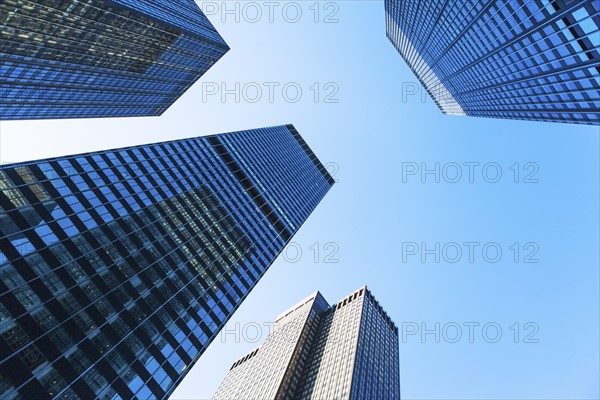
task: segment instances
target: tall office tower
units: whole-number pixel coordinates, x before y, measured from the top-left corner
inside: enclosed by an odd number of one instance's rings
[[[437,105],[445,114],[600,125],[600,1],[596,0],[432,0],[425,2],[418,0],[385,0],[387,36]]]
[[[217,61],[230,49],[193,0],[1,0],[0,11],[2,40],[0,44],[3,73],[0,106],[0,119],[5,120],[96,117],[159,116]]]
[[[332,178],[291,124],[287,125],[1,166],[0,173],[0,385],[0,398],[121,399],[167,398],[334,183]]]
[[[213,400],[249,400],[262,399],[291,400],[327,399],[346,400],[400,400],[400,393],[398,329],[367,288],[363,287],[330,307],[318,291],[279,316],[273,329],[262,346],[246,355],[235,362],[214,396]]]

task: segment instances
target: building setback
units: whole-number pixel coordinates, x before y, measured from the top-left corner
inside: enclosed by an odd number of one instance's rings
[[[419,0],[385,0],[387,36],[437,105],[444,114],[600,125],[600,2],[596,0],[573,0],[484,1],[468,0],[460,1],[432,0],[425,3]]]
[[[262,399],[291,400],[327,399],[346,400],[400,400],[400,393],[398,329],[367,288],[363,287],[331,307],[318,291],[277,317],[275,328],[268,336],[263,345],[236,361],[214,395],[213,400],[247,400]]]
[[[167,398],[335,182],[292,125],[286,125],[0,166],[0,177],[0,398],[127,399]]]
[[[59,118],[149,116],[159,116],[217,61],[230,49],[193,0],[3,0],[0,5],[0,15],[2,39],[0,46],[3,69],[2,95],[0,101],[0,119],[7,120]]]

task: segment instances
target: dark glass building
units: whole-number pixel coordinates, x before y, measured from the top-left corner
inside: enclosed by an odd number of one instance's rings
[[[274,328],[261,347],[252,351],[235,362],[214,396],[213,400],[255,400],[260,399],[293,400],[329,399],[342,400],[400,400],[400,390],[398,329],[367,288],[363,287],[331,307],[318,292],[303,300],[278,317]]]
[[[600,125],[600,0],[462,0],[458,1],[434,0],[424,2],[420,0],[385,0],[387,36],[443,113],[457,115]]]
[[[0,398],[5,399],[133,399],[167,398],[335,182],[291,124],[287,125],[1,166],[0,177]]]
[[[230,49],[193,0],[4,0],[0,3],[2,79],[0,102],[0,116],[2,120],[96,117],[159,116],[217,61]]]

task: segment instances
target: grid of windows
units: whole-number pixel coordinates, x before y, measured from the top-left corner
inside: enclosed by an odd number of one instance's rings
[[[2,70],[5,81],[2,87],[1,119],[19,119],[137,116],[160,115],[219,59],[229,48],[193,1],[89,0],[5,0],[0,5],[2,42],[0,46],[3,60]]]
[[[236,399],[284,399],[291,398],[299,382],[296,370],[301,369],[307,356],[306,351],[318,322],[318,315],[327,309],[328,305],[318,292],[296,306],[290,314],[278,319],[274,328],[260,348],[251,352],[234,363],[226,379],[219,388],[214,398],[223,400]]]
[[[539,0],[521,1],[515,0],[457,1],[433,0],[424,5],[419,0],[385,0],[387,36],[442,111],[448,114],[600,125],[600,2],[593,0]]]
[[[398,329],[373,296],[367,291],[364,302],[362,320],[358,337],[358,343],[355,357],[354,374],[356,375],[353,381],[351,400],[378,400],[383,398],[393,400],[400,400],[398,337]]]
[[[98,152],[4,166],[0,171],[0,319],[1,398],[140,398],[167,398],[331,186],[334,181],[290,125]]]
[[[366,288],[361,288],[333,306],[329,306],[318,292],[301,302],[277,319],[275,329],[260,348],[251,352],[234,363],[213,398],[217,400],[240,399],[288,399],[292,400],[327,399],[343,400],[374,399],[400,399],[398,339],[398,329]]]
[[[358,341],[358,335],[361,324],[364,292],[362,296],[357,292],[333,306],[328,311],[322,318],[319,328],[319,333],[310,350],[311,357],[301,389],[298,394],[297,399],[349,399],[353,375],[353,367]]]

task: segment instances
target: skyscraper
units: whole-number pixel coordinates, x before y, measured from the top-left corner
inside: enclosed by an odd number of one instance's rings
[[[418,0],[385,0],[387,36],[437,105],[445,114],[600,125],[600,2],[596,0],[461,0],[457,1],[435,0],[425,2]]]
[[[235,362],[214,396],[213,400],[252,400],[256,399],[297,400],[321,399],[350,400],[400,400],[400,393],[398,329],[367,288],[363,287],[331,307],[318,292],[303,300],[278,317],[274,328],[261,347],[252,351]]]
[[[7,120],[58,118],[146,116],[159,116],[217,61],[230,49],[193,0],[3,0],[0,5],[0,15],[2,39],[0,46],[3,70],[2,95],[0,101],[0,119]]]
[[[130,399],[166,398],[175,388],[298,229],[335,182],[292,125],[287,125],[1,166],[0,175],[0,398]]]

